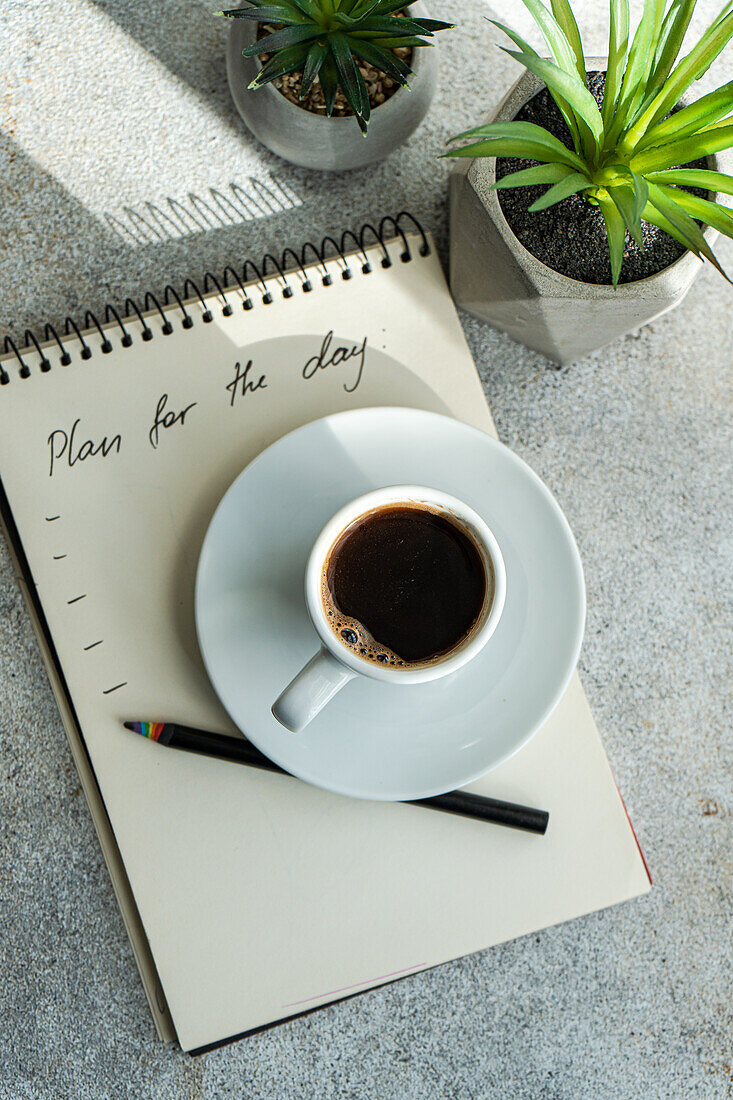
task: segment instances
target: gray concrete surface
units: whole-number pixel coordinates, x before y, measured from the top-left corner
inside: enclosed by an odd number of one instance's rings
[[[501,435],[548,481],[572,521],[585,563],[590,608],[580,670],[622,791],[655,876],[655,890],[644,898],[402,981],[196,1060],[159,1044],[7,553],[0,547],[0,1092],[1,1100],[191,1100],[195,1098],[445,1100],[608,1098],[718,1098],[733,1095],[731,944],[733,798],[726,676],[730,645],[730,373],[733,342],[733,290],[707,268],[679,310],[570,368],[558,371],[483,323],[463,319]],[[290,168],[252,143],[229,100],[224,63],[225,25],[210,18],[214,2],[10,1],[0,14],[0,220],[0,326],[11,332],[153,287],[225,262],[408,206],[447,244],[446,165],[434,159],[445,138],[486,112],[514,77],[515,64],[496,49],[486,13],[530,27],[518,4],[434,3],[436,14],[454,14],[470,36],[446,33],[439,90],[430,115],[404,148],[377,167],[335,178]],[[217,226],[199,200],[232,186],[250,213]],[[576,3],[589,51],[603,51],[604,4]],[[200,217],[177,235],[153,208],[170,210],[169,198]],[[701,0],[693,26],[699,28],[718,3]],[[280,209],[257,186],[276,187],[281,185]],[[733,249],[728,243],[719,254],[733,269]]]

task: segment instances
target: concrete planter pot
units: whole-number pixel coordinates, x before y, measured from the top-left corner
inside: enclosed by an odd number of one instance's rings
[[[272,84],[256,90],[248,90],[249,84],[261,67],[258,59],[242,58],[242,50],[255,40],[257,24],[249,20],[232,20],[227,49],[227,72],[231,93],[238,110],[248,128],[260,142],[277,155],[299,166],[330,171],[339,171],[358,168],[384,158],[404,142],[415,130],[427,112],[436,89],[438,69],[437,47],[415,49],[413,53],[413,74],[410,90],[400,89],[384,103],[373,109],[367,136],[363,138],[354,117],[328,117],[305,110],[289,101]],[[409,7],[413,16],[428,17],[427,7],[419,0]]]
[[[450,283],[455,300],[465,309],[511,335],[516,340],[561,364],[570,363],[647,323],[679,304],[700,272],[702,263],[689,252],[654,276],[614,287],[587,283],[560,274],[537,259],[517,240],[504,216],[495,190],[488,189],[495,180],[495,159],[477,159],[460,163],[450,179]],[[508,122],[544,85],[534,74],[525,73],[513,86],[490,119]],[[710,158],[712,168],[730,172],[730,153]],[[587,58],[588,69],[605,70],[607,58]],[[719,234],[708,227],[704,235],[711,245]]]

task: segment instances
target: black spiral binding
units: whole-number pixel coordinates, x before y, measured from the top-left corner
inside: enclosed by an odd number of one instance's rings
[[[259,266],[250,260],[245,261],[240,275],[231,264],[225,268],[220,279],[210,271],[205,272],[202,293],[195,281],[189,278],[184,283],[182,295],[170,284],[165,287],[162,304],[153,292],[146,293],[142,310],[132,297],[126,299],[123,318],[111,303],[105,306],[104,325],[116,324],[121,332],[121,346],[128,349],[133,343],[133,338],[124,321],[137,320],[140,325],[140,339],[148,342],[155,335],[144,315],[156,311],[161,319],[161,335],[171,335],[174,330],[164,308],[173,304],[180,310],[182,327],[187,330],[194,326],[194,319],[185,304],[199,299],[202,323],[210,323],[214,317],[203,296],[215,290],[222,304],[222,316],[229,317],[234,311],[226,292],[241,295],[242,309],[250,311],[255,305],[247,290],[255,287],[262,306],[273,303],[273,293],[266,281],[268,277],[277,284],[283,298],[292,298],[296,289],[306,294],[313,289],[311,279],[314,270],[318,271],[323,286],[332,286],[333,278],[326,265],[328,258],[337,260],[342,280],[350,280],[354,273],[348,260],[359,259],[361,274],[368,275],[372,270],[367,250],[372,243],[381,246],[381,267],[388,268],[393,264],[386,244],[399,238],[401,244],[400,262],[407,263],[413,258],[407,234],[411,227],[420,237],[419,256],[428,256],[431,250],[426,233],[415,217],[405,210],[397,215],[383,217],[376,228],[372,223],[365,223],[357,234],[350,230],[343,231],[339,241],[330,235],[323,238],[319,246],[307,241],[299,254],[288,246],[278,260],[271,252],[264,255]],[[80,356],[84,361],[92,358],[95,350],[85,338],[91,337],[101,354],[109,354],[113,349],[109,336],[93,311],[86,310],[83,333],[72,316],[65,319],[63,336],[50,324],[45,325],[43,343],[58,346],[60,366],[69,366],[71,357],[64,340],[72,335],[81,346]],[[31,377],[31,370],[23,355],[31,352],[37,353],[39,370],[44,373],[52,369],[51,362],[34,333],[26,328],[20,350],[10,335],[4,337],[3,354],[16,356],[19,366],[18,376],[23,379]],[[0,362],[0,386],[9,383],[10,375]],[[297,286],[293,286],[288,276],[297,277]],[[101,342],[96,344],[97,334]]]

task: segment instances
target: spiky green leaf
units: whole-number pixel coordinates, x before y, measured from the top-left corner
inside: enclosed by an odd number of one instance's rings
[[[693,160],[733,147],[733,123],[721,126],[717,125],[701,132],[669,143],[663,146],[651,148],[633,156],[629,162],[633,170],[642,175],[652,172],[683,165]]]
[[[677,65],[661,89],[641,115],[628,130],[628,141],[633,143],[655,123],[662,119],[677,103],[689,86],[705,73],[715,59],[733,37],[733,12],[731,12],[712,25],[686,57]]]
[[[630,46],[626,67],[616,105],[615,118],[611,125],[606,138],[607,147],[615,142],[625,127],[625,123],[631,119],[635,107],[643,95],[643,81],[652,64],[655,42],[661,28],[661,14],[664,8],[664,0],[644,0],[643,12]]]
[[[451,141],[467,139],[480,139],[492,141],[503,140],[511,141],[531,151],[527,154],[529,158],[551,163],[563,163],[569,165],[578,171],[585,171],[586,165],[580,157],[542,127],[532,123],[512,121],[510,122],[491,122],[456,135]],[[465,155],[461,150],[450,155]],[[524,154],[500,153],[498,155],[522,155]]]
[[[478,141],[461,148],[447,152],[442,156],[455,158],[491,156],[514,157],[518,159],[535,160],[551,163],[561,163],[573,168],[579,167],[571,158],[570,151],[566,150],[564,154],[559,154],[554,150],[549,151],[542,145],[519,139],[500,138]]]
[[[328,8],[329,0],[325,6],[320,0],[281,0],[281,2],[286,2],[297,8],[313,22],[322,24],[324,21],[323,17]]]
[[[576,58],[572,48],[564,32],[553,15],[540,0],[521,0],[533,16],[544,37],[551,54],[557,65],[570,75],[578,76],[578,71]]]
[[[617,288],[623,263],[625,244],[625,229],[624,220],[613,202],[607,198],[599,198],[598,203],[605,223],[609,246],[612,275],[612,285]]]
[[[368,124],[371,114],[371,107],[368,90],[362,73],[358,66],[354,65],[357,81],[360,87],[361,100],[362,106],[361,112],[355,112],[360,129],[363,137],[366,137]]]
[[[516,171],[494,181],[490,188],[500,190],[533,185],[552,184],[557,183],[573,172],[568,165],[556,164],[541,164],[532,167]]]
[[[704,255],[726,279],[728,278],[713,252],[694,218],[681,206],[676,195],[674,197],[666,193],[665,189],[653,183],[649,185],[649,203],[659,211],[677,231],[693,243],[689,246],[699,254]]]
[[[649,173],[648,180],[660,184],[674,184],[691,187],[696,187],[715,192],[733,195],[733,176],[713,170],[685,169],[681,168]]]
[[[649,189],[647,180],[633,171],[629,170],[632,186],[634,193],[634,217],[635,221],[640,219],[643,211],[647,204],[649,195]]]
[[[323,93],[326,106],[326,113],[329,118],[332,115],[335,99],[338,88],[338,71],[334,60],[332,56],[329,52],[322,65],[319,75],[319,79]]]
[[[717,203],[705,199],[675,187],[661,185],[660,190],[697,221],[708,225],[728,237],[733,237],[733,213],[728,209]]]
[[[733,0],[727,0],[717,17],[714,21],[712,25],[715,26],[723,20],[733,9]]]
[[[559,23],[540,0],[522,0],[533,15],[544,37],[554,62],[573,79],[583,94],[586,90],[586,76],[583,62],[579,65],[572,45]],[[569,101],[562,93],[562,89],[548,84],[549,89],[571,132],[576,150],[593,159],[598,148],[598,136],[594,131],[593,126],[579,113],[576,105]],[[536,51],[527,46],[517,37],[517,43],[523,53],[538,58]],[[590,99],[586,99],[586,104],[593,113],[594,119],[597,113],[590,105]],[[576,36],[579,43],[579,34],[573,20]],[[514,37],[508,28],[503,28],[510,37]]]
[[[655,94],[664,84],[678,56],[684,37],[689,25],[697,0],[673,0],[665,16],[645,94],[645,100]]]
[[[297,9],[291,0],[249,0],[248,6],[244,8],[221,10],[215,13],[218,16],[222,16],[230,18],[250,18],[252,12],[260,13],[265,10],[270,9],[276,9],[286,15],[293,15],[297,13]],[[265,18],[258,14],[256,18]]]
[[[642,228],[640,216],[637,216],[635,194],[631,185],[620,184],[607,189],[609,196],[622,217],[627,231],[640,248],[643,248]]]
[[[625,69],[628,51],[629,29],[629,0],[610,0],[610,15],[608,60],[602,108],[603,129],[607,131],[612,121]]]
[[[297,25],[285,27],[256,41],[242,51],[243,56],[251,57],[266,53],[273,53],[306,41],[312,41],[319,33],[318,29],[311,24],[305,26]]]
[[[610,191],[616,187],[629,188],[632,196],[632,205],[631,222],[637,223],[648,201],[648,185],[644,178],[631,170],[627,164],[617,163],[607,167],[602,174],[600,183]]]
[[[577,76],[572,76],[550,61],[520,52],[504,50],[511,56],[518,60],[543,80],[550,89],[557,92],[573,109],[578,117],[587,124],[596,142],[600,142],[603,133],[602,120],[596,101],[586,87],[582,84]]]
[[[564,33],[574,53],[578,73],[581,80],[585,83],[586,79],[586,73],[582,43],[579,29],[568,0],[551,0],[551,5],[554,16]]]
[[[308,50],[308,44],[304,43],[279,50],[263,67],[249,85],[249,89],[256,89],[284,75],[302,68],[305,62]]]
[[[585,148],[581,139],[580,126],[572,108],[556,90],[548,89],[567,124],[573,140],[575,150],[580,153]],[[522,53],[539,58],[539,54],[519,35],[506,25],[487,17],[488,21],[502,31],[518,46]],[[589,141],[586,147],[589,153],[597,146],[586,125],[585,129],[589,136]]]
[[[677,229],[667,218],[649,202],[643,213],[643,221],[656,226],[676,240],[685,248],[702,260],[701,256],[694,241],[682,231]]]
[[[373,12],[377,12],[384,16],[394,14],[401,11],[405,8],[404,0],[379,0],[375,3],[371,0],[367,0],[362,4],[354,4],[349,14],[365,17],[369,15]]]
[[[301,12],[285,6],[269,4],[258,7],[252,7],[218,12],[217,15],[238,19],[245,19],[264,22],[280,23],[286,25],[302,24],[308,21]]]
[[[431,32],[423,31],[420,23],[414,20],[402,17],[395,17],[369,16],[366,20],[360,21],[358,27],[350,27],[349,33],[361,38],[400,37],[419,36],[423,34],[431,37]]]
[[[648,129],[634,147],[637,152],[653,146],[659,146],[709,127],[722,119],[733,110],[733,80],[676,112]]]
[[[347,34],[347,38],[352,53],[386,74],[403,87],[409,87],[408,79],[413,72],[405,63],[390,50],[365,40],[352,40]]]
[[[386,48],[403,48],[407,47],[414,48],[432,48],[435,44],[420,38],[415,37],[395,38],[391,38],[378,36],[373,41]]]
[[[355,115],[363,117],[368,106],[368,98],[361,74],[357,67],[345,36],[341,34],[332,34],[329,38],[329,44],[338,71],[340,84],[348,103]]]
[[[424,32],[432,35],[437,31],[455,29],[456,24],[450,23],[440,20],[425,18],[416,18],[415,21],[419,26],[423,28]]]
[[[305,98],[319,73],[328,53],[328,49],[324,42],[315,41],[310,47],[305,62],[299,96],[302,101]]]
[[[537,200],[529,206],[529,212],[539,212],[589,187],[591,182],[585,173],[571,173],[562,180],[552,186]]]

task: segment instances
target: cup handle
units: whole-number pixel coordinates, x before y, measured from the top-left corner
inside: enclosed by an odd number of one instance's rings
[[[300,732],[356,673],[336,659],[323,645],[321,648],[287,686],[273,705],[271,711],[278,722],[291,732]]]

